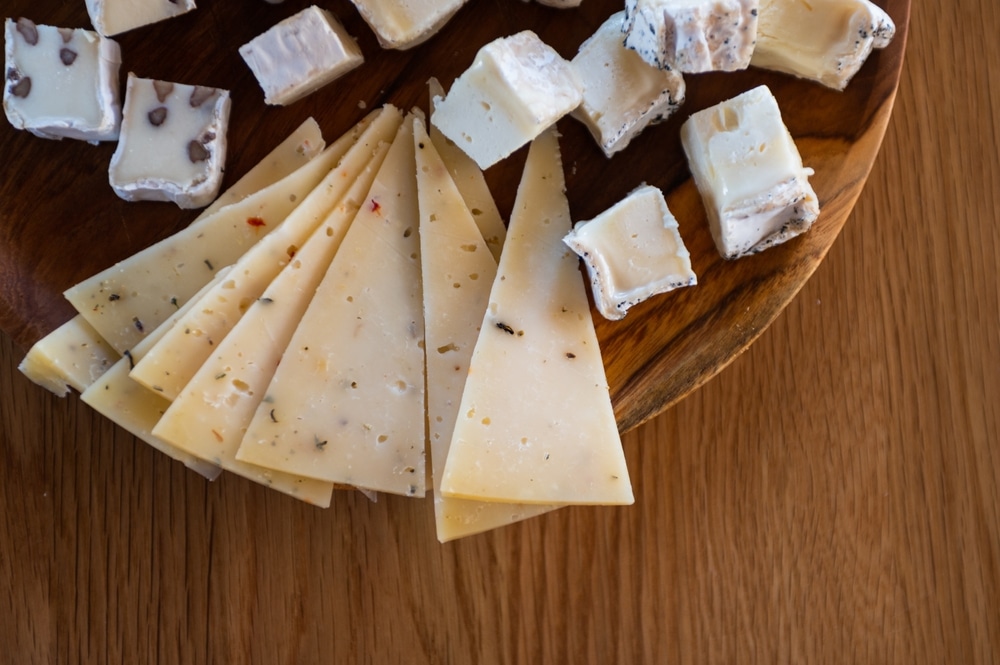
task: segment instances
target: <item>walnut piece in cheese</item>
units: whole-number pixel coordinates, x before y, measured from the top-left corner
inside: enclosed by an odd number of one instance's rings
[[[759,0],[625,0],[624,45],[634,50],[646,61],[660,69],[675,69],[687,73],[699,73],[711,71],[734,71],[745,69],[749,64],[756,39]]]
[[[105,36],[111,36],[187,13],[197,8],[194,0],[85,0],[87,12],[96,31]]]
[[[696,185],[704,202],[713,238],[721,255],[728,260],[755,253],[784,242],[808,230],[819,214],[818,199],[807,179],[814,171],[804,167],[796,145],[783,122],[777,102],[766,86],[760,86],[736,97],[693,114],[681,127],[681,141]]]
[[[868,0],[761,0],[757,45],[750,62],[752,66],[773,70],[816,81],[835,90],[843,90],[867,59],[873,49],[886,48],[895,34],[895,24],[886,12]]]
[[[386,49],[406,50],[422,43],[436,34],[468,0],[351,0],[365,21],[375,33],[381,46]]]
[[[359,46],[335,16],[328,11],[314,5],[283,20],[239,48],[240,54],[253,73],[265,95],[265,102],[270,105],[288,105],[308,95],[362,64],[364,59]]]
[[[121,120],[118,74],[121,61],[120,46],[114,41],[89,30],[62,28],[36,24],[27,18],[5,20],[5,72],[3,106],[8,120],[15,128],[26,130],[39,137],[54,139],[71,138],[95,143],[118,139]]]
[[[221,185],[227,149],[226,137],[230,108],[230,92],[220,89],[139,78],[130,72],[128,76],[120,140],[109,167],[109,180],[116,194],[125,200],[172,201],[182,208],[198,208],[209,204],[217,195]]]
[[[672,115],[684,101],[686,90],[683,76],[676,70],[661,70],[647,63],[634,51],[625,47],[622,42],[623,11],[610,16],[590,38],[581,45],[572,63],[584,85],[583,101],[571,114],[586,125],[606,156],[610,157],[624,148],[649,125],[659,123]]]
[[[677,221],[668,208],[662,192],[654,186],[642,185],[616,204],[590,221],[578,222],[562,240],[582,258],[587,269],[595,302],[601,314],[609,320],[622,320],[629,308],[653,296],[681,287],[695,285],[697,281],[688,252],[679,233]]]
[[[526,30],[511,36],[497,39],[481,48],[470,67],[454,82],[445,99],[435,99],[435,109],[431,121],[443,135],[460,147],[484,170],[522,147],[579,105],[583,97],[583,85],[576,70],[553,49],[542,41],[534,32]]]

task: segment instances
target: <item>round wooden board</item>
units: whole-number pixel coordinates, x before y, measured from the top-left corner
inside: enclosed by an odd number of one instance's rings
[[[818,266],[849,216],[878,151],[891,111],[902,65],[911,0],[884,0],[880,3],[897,22],[897,36],[887,50],[875,52],[844,93],[816,84],[761,70],[686,77],[688,99],[674,118],[649,130],[613,159],[606,159],[581,124],[569,118],[558,123],[573,219],[591,219],[643,182],[661,187],[679,223],[700,284],[659,296],[634,308],[623,321],[611,322],[595,316],[618,422],[623,433],[656,415],[704,383],[746,348],[776,317]],[[579,9],[559,10],[512,0],[471,0],[432,40],[409,51],[384,51],[348,0],[325,3],[357,38],[366,58],[365,64],[319,92],[287,108],[265,106],[259,86],[237,52],[240,45],[308,4],[302,0],[288,0],[282,4],[228,0],[204,0],[192,13],[118,37],[123,53],[122,78],[127,70],[144,77],[228,88],[233,98],[225,187],[234,182],[305,118],[315,116],[329,141],[341,134],[369,110],[384,103],[427,109],[427,79],[434,75],[447,87],[471,62],[477,49],[492,39],[530,28],[568,59],[605,18],[622,7],[620,1],[586,0]],[[125,203],[108,187],[107,167],[114,145],[40,139],[0,122],[0,327],[25,349],[75,313],[61,295],[66,288],[188,224],[197,214],[162,203]],[[816,170],[812,183],[820,199],[822,214],[810,232],[782,246],[736,261],[723,261],[714,248],[698,193],[691,182],[679,139],[679,126],[689,114],[763,83],[772,88],[806,165]],[[40,0],[8,0],[6,15],[64,27],[89,27],[83,4]],[[525,154],[523,149],[486,173],[503,215],[511,209]]]

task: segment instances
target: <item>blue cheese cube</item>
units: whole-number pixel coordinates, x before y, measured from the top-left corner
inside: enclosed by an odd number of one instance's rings
[[[564,238],[564,243],[582,258],[589,276],[595,303],[600,313],[607,319],[618,320],[625,316],[629,308],[655,295],[698,283],[692,267],[690,256],[679,233],[677,221],[668,208],[662,192],[654,186],[641,185],[621,201],[591,220],[578,222]]]
[[[85,0],[87,12],[96,31],[105,36],[111,36],[184,14],[197,8],[194,0]]]
[[[720,254],[728,260],[755,253],[784,242],[808,230],[820,213],[817,197],[808,180],[814,170],[804,167],[794,140],[783,122],[777,102],[766,86],[760,86],[736,97],[693,114],[681,128],[681,139],[694,181],[703,199],[714,241]]]
[[[265,94],[265,103],[272,105],[288,105],[310,94],[363,63],[364,58],[356,42],[331,12],[312,6],[275,25],[240,48],[239,52],[253,73]]]
[[[127,83],[120,140],[109,167],[109,180],[116,194],[125,200],[172,201],[182,208],[198,208],[209,204],[218,193],[221,184],[227,149],[226,137],[230,108],[229,92],[221,89],[139,78],[130,72]]]
[[[699,73],[711,71],[737,71],[748,67],[756,39],[759,0],[625,0],[624,43],[649,63],[662,69],[676,69],[685,73]]]
[[[121,59],[119,44],[92,31],[40,25],[25,18],[5,20],[5,83],[3,95],[3,105],[7,118],[15,128],[26,130],[40,137],[56,139],[68,138],[93,142],[118,139],[121,116],[118,76]]]
[[[649,125],[659,123],[672,115],[683,102],[686,90],[683,76],[677,71],[659,69],[647,63],[634,51],[625,47],[622,42],[622,28],[625,12],[618,12],[605,21],[592,36],[582,44],[572,62],[584,85],[583,102],[571,115],[584,123],[608,158],[623,149]]]

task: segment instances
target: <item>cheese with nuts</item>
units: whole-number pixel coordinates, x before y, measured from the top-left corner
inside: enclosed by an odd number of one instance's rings
[[[197,8],[194,0],[85,0],[86,8],[94,28],[102,35],[111,36],[187,13]]]
[[[679,233],[677,221],[668,208],[662,192],[653,186],[642,185],[616,204],[593,219],[576,223],[564,239],[565,243],[581,257],[587,269],[596,306],[605,319],[616,320],[623,318],[629,308],[653,296],[681,287],[695,285],[697,281],[688,252]]]
[[[532,31],[524,31],[514,35],[495,40],[479,50],[471,66],[453,83],[446,97],[435,100],[435,109],[431,121],[442,133],[470,156],[481,169],[486,169],[526,144],[579,105],[583,96],[583,85],[575,69]]]
[[[195,208],[207,206],[217,195],[221,185],[227,147],[226,137],[230,107],[229,91],[220,89],[139,78],[130,72],[127,80],[121,132],[118,145],[111,159],[109,174],[110,183],[116,194],[125,200],[172,201],[182,208]]]
[[[424,445],[424,345],[417,202],[411,117],[403,123],[374,182],[286,350],[244,437],[236,458],[273,469],[374,490],[410,496],[423,496],[426,488]]]
[[[42,138],[72,138],[94,143],[118,139],[121,119],[118,76],[121,59],[120,47],[116,42],[91,31],[39,25],[26,18],[5,20],[5,72],[3,106],[8,120],[15,128],[26,130]]]
[[[382,47],[388,49],[404,50],[419,45],[436,34],[464,4],[468,0],[351,0],[365,21],[373,31]]]
[[[239,48],[239,53],[253,73],[264,93],[266,103],[272,105],[288,105],[310,94],[363,63],[364,58],[356,42],[332,13],[313,5],[283,20]]]
[[[674,69],[686,73],[701,73],[711,71],[734,71],[747,68],[754,48],[757,33],[759,0],[625,0],[624,45],[636,51],[645,61],[661,69]]]
[[[18,370],[34,382],[61,397],[66,395],[72,387],[80,393],[95,381],[116,362],[119,356],[82,317],[76,316],[34,344],[18,366]]]
[[[472,359],[441,483],[441,494],[458,498],[515,503],[552,504],[631,504],[634,500],[585,287],[578,268],[578,258],[561,240],[570,229],[570,216],[556,131],[548,130],[532,143],[516,198],[506,242]]]
[[[794,140],[783,122],[777,102],[766,86],[760,86],[731,99],[693,114],[681,127],[681,140],[694,181],[702,197],[714,241],[720,254],[728,260],[755,253],[784,242],[808,230],[819,215],[818,199],[807,178],[814,172],[804,166]]]
[[[683,76],[678,71],[658,69],[646,62],[634,51],[623,46],[622,29],[625,12],[618,12],[607,19],[590,38],[582,44],[572,62],[584,85],[583,101],[571,115],[583,122],[608,158],[623,149],[648,126],[661,122],[671,116],[684,101],[686,92]]]
[[[761,0],[757,44],[750,62],[753,66],[779,71],[815,81],[837,90],[843,90],[858,71],[874,49],[882,49],[889,45],[895,33],[895,24],[886,12],[869,0]]]

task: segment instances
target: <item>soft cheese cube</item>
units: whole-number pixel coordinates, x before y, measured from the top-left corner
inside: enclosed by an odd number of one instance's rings
[[[531,31],[522,32],[493,41],[479,50],[472,65],[455,82],[445,98],[436,102],[432,121],[442,134],[459,146],[484,170],[529,142],[562,117],[578,107],[583,98],[583,85],[575,68]]]
[[[96,143],[103,140],[115,140],[119,133],[121,114],[118,77],[121,55],[118,44],[91,31],[39,25],[25,18],[5,20],[5,81],[3,105],[7,118],[13,126],[44,138],[74,138]]]
[[[668,208],[662,192],[654,186],[642,185],[609,209],[591,220],[578,222],[564,238],[564,243],[580,256],[586,265],[596,306],[605,319],[616,320],[623,318],[629,308],[655,295],[698,283],[688,252],[679,233],[677,221]]]
[[[405,50],[422,43],[437,33],[464,4],[468,0],[351,0],[362,17],[375,33],[381,46],[387,49]]]
[[[814,171],[804,167],[795,143],[783,122],[777,102],[766,86],[760,86],[734,98],[693,114],[681,128],[681,139],[695,183],[702,196],[714,240],[721,255],[728,260],[758,252],[788,240],[808,230],[819,214],[818,199],[807,179]]]
[[[343,26],[329,11],[312,6],[280,22],[241,47],[238,51],[253,73],[264,92],[266,103],[272,105],[288,105],[310,94],[363,63],[364,58],[356,42],[347,32]]]
[[[196,8],[194,0],[86,0],[86,8],[95,30],[105,36],[113,36],[136,28],[154,23],[186,13]]]
[[[880,49],[889,45],[895,33],[895,24],[886,12],[868,0],[761,0],[757,44],[750,62],[752,66],[779,71],[815,81],[837,90],[843,90],[864,63],[873,49]]]
[[[117,195],[126,200],[172,201],[182,208],[204,207],[216,197],[221,184],[227,148],[226,136],[230,107],[229,91],[220,89],[139,78],[130,72],[126,89],[121,136],[109,168],[110,182]]]
[[[625,0],[624,43],[651,64],[663,69],[675,69],[687,73],[698,73],[710,71],[734,71],[744,69],[749,65],[756,38],[759,0]]]
[[[591,37],[582,44],[572,62],[584,85],[582,104],[573,112],[573,116],[584,123],[608,157],[623,149],[648,126],[662,121],[674,113],[683,102],[685,95],[685,85],[682,75],[676,71],[659,69],[647,63],[634,51],[625,47],[622,42],[622,28],[625,12],[618,12],[605,21]]]

